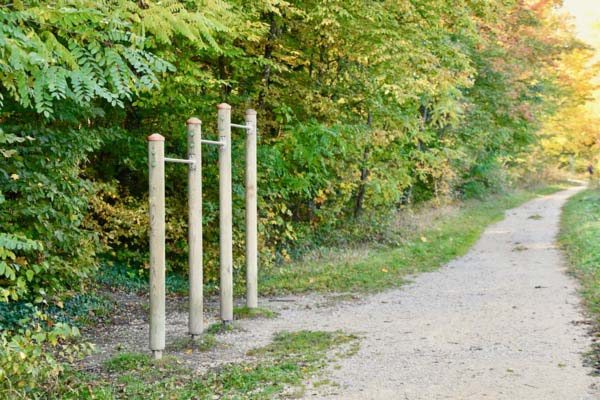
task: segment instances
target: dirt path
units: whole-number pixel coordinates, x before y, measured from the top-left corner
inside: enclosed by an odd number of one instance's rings
[[[225,347],[207,353],[181,354],[190,364],[201,370],[226,362],[243,358],[246,350],[269,343],[273,332],[285,330],[344,330],[361,336],[360,350],[352,357],[335,360],[327,373],[335,385],[308,389],[304,398],[359,399],[472,399],[583,400],[600,398],[599,379],[588,375],[590,371],[582,366],[582,353],[589,349],[590,339],[586,334],[579,303],[575,281],[565,275],[561,255],[555,244],[561,205],[578,189],[572,189],[533,201],[509,211],[505,220],[490,227],[468,254],[436,272],[419,275],[412,284],[357,301],[332,302],[330,298],[319,296],[294,297],[265,300],[262,306],[280,311],[280,316],[274,320],[241,321],[243,330],[220,336]],[[121,340],[140,350],[145,350],[147,339],[147,325],[141,320],[120,332],[110,332],[111,340],[100,346],[105,353],[112,352],[110,343]],[[186,313],[174,309],[169,320],[169,338],[185,337]]]

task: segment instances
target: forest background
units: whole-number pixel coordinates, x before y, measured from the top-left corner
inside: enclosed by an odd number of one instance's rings
[[[78,329],[48,317],[50,310],[63,308],[65,300],[87,290],[100,266],[120,265],[131,273],[145,277],[148,257],[147,136],[157,131],[166,137],[166,153],[177,158],[185,154],[185,121],[193,115],[203,120],[203,135],[215,139],[217,103],[231,103],[235,120],[242,121],[245,108],[257,109],[259,124],[259,230],[262,267],[282,263],[307,248],[369,241],[390,245],[382,233],[390,216],[412,205],[480,198],[516,185],[544,179],[552,168],[568,168],[573,158],[577,172],[598,161],[598,118],[585,105],[591,100],[597,71],[593,49],[576,39],[559,0],[364,1],[354,0],[300,1],[266,0],[108,1],[58,0],[0,2],[0,330],[0,371],[15,385],[29,386],[61,372],[61,361],[81,349],[63,344]],[[187,250],[186,170],[180,166],[167,167],[167,248],[170,271],[185,273]],[[205,285],[214,292],[218,277],[218,181],[216,149],[203,148]],[[243,138],[233,136],[234,242],[236,281],[243,284],[244,253]],[[45,351],[49,346],[62,350],[62,358]]]

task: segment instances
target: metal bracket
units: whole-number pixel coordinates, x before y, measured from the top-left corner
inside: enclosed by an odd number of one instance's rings
[[[253,129],[252,128],[251,126],[238,124],[231,123],[230,126],[233,127],[249,130]]]
[[[195,160],[183,159],[179,159],[169,158],[165,157],[164,160],[166,162],[180,163],[187,164],[195,164],[196,162]]]
[[[227,144],[223,141],[219,141],[207,140],[201,139],[201,143],[210,144],[218,145],[220,146],[224,146]]]

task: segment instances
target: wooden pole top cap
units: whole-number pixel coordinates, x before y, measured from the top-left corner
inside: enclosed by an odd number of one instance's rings
[[[245,114],[248,115],[257,115],[257,114],[256,110],[252,109],[247,109],[249,110],[246,110]]]
[[[193,117],[192,117],[188,119],[186,123],[189,125],[192,124],[202,124],[202,121],[200,119]]]
[[[157,133],[151,134],[153,135],[148,136],[147,140],[150,142],[156,141],[160,141],[164,142],[165,140],[165,138],[161,135]]]
[[[218,105],[217,108],[220,109],[230,110],[231,108],[232,107],[228,104],[226,103],[222,103]]]

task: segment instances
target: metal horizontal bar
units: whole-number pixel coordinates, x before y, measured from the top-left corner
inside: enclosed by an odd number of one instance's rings
[[[195,160],[183,159],[179,159],[169,158],[165,157],[164,160],[166,162],[180,163],[187,164],[195,164]]]
[[[202,139],[200,143],[213,144],[222,146],[225,145],[225,142],[220,141],[206,140]]]
[[[231,123],[230,126],[233,127],[245,129],[249,130],[252,129],[251,126],[245,125],[243,125]]]

